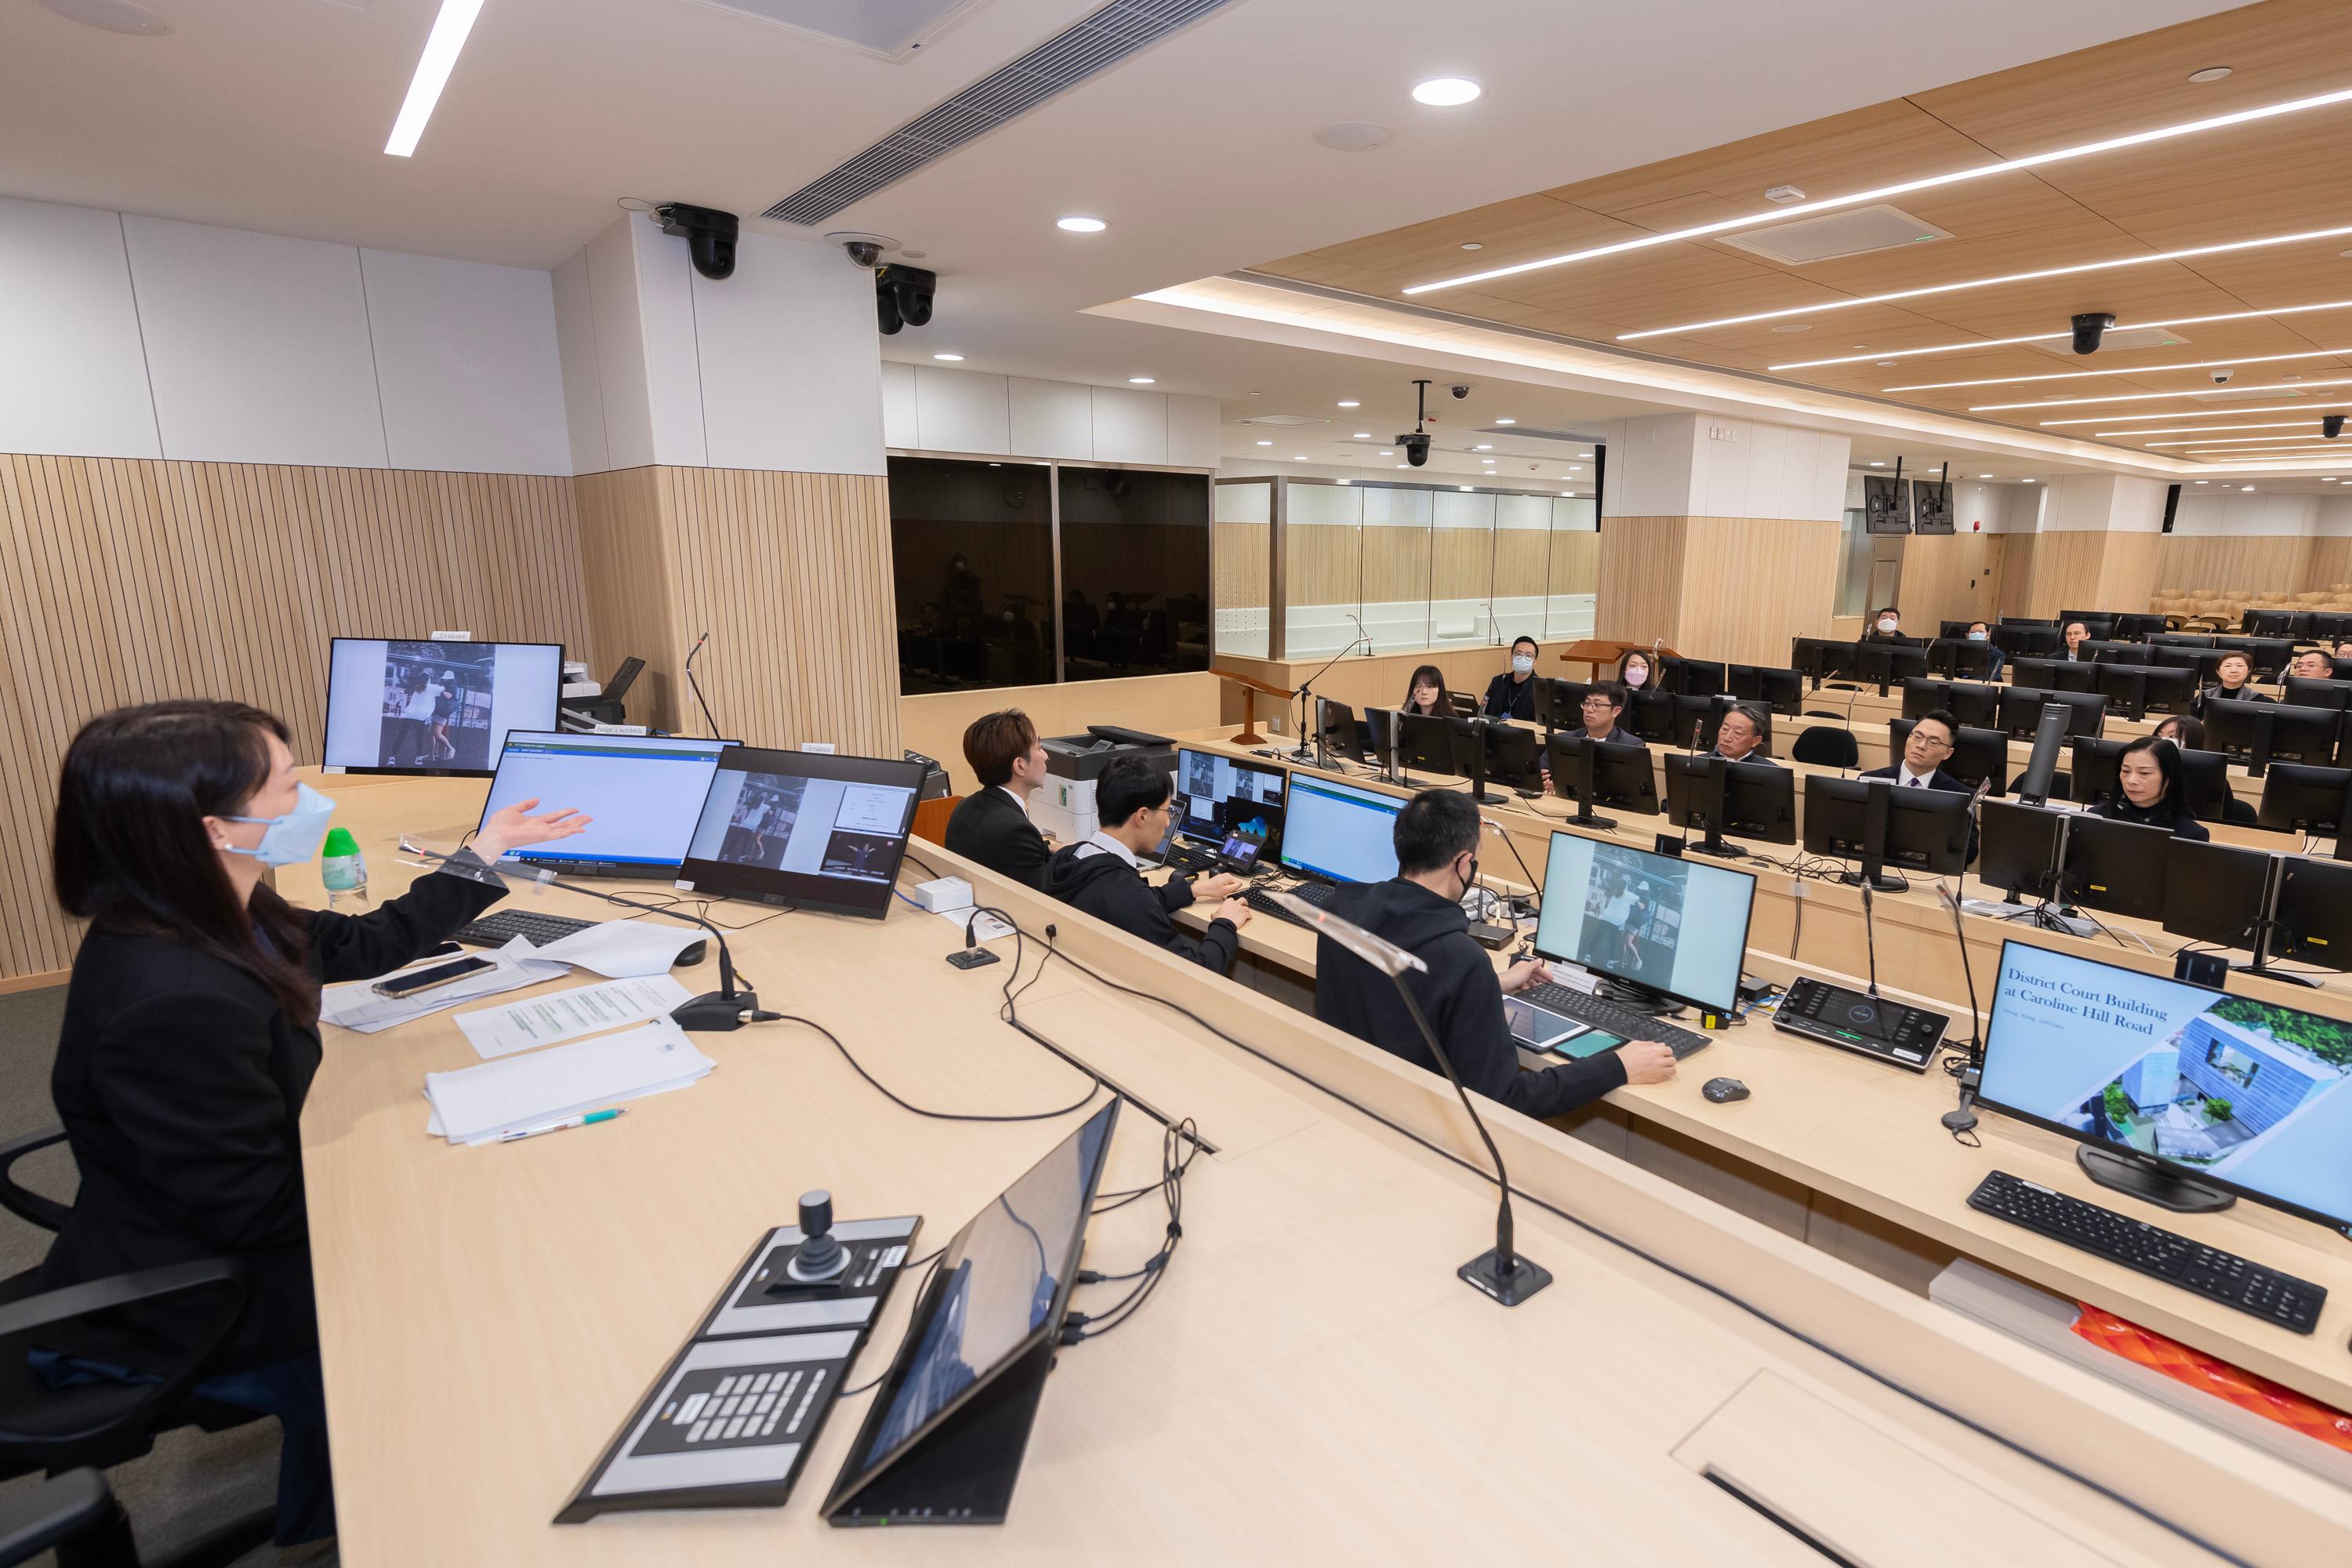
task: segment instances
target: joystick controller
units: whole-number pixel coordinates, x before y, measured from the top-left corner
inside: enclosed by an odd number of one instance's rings
[[[804,1238],[785,1268],[790,1279],[804,1283],[818,1283],[835,1279],[845,1270],[848,1260],[845,1248],[829,1231],[834,1219],[830,1192],[821,1189],[803,1194],[799,1200],[799,1226]]]

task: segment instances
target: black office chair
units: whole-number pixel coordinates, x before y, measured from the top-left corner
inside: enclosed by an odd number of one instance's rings
[[[0,1281],[0,1480],[42,1470],[54,1477],[83,1467],[105,1468],[148,1454],[159,1434],[187,1425],[215,1433],[263,1418],[261,1413],[195,1396],[191,1390],[215,1369],[215,1359],[244,1318],[248,1291],[247,1269],[235,1259],[215,1258],[131,1272],[53,1290],[37,1291],[34,1270]],[[188,1350],[154,1383],[128,1384],[100,1381],[54,1390],[31,1368],[29,1352],[53,1338],[60,1326],[131,1306],[191,1296],[207,1306]],[[16,1181],[13,1167],[28,1153],[65,1142],[64,1127],[53,1126],[0,1145],[0,1206],[44,1230],[58,1231],[71,1208]],[[274,1510],[263,1510],[224,1525],[152,1568],[222,1568],[273,1539]],[[68,1557],[69,1564],[135,1565],[137,1558]]]
[[[1807,726],[1799,735],[1790,753],[1791,761],[1847,770],[1856,768],[1860,761],[1857,742],[1851,730],[1842,726]]]
[[[0,1497],[0,1568],[14,1568],[54,1549],[61,1568],[139,1568],[139,1558],[128,1521],[101,1472],[83,1466],[51,1478],[37,1486]]]

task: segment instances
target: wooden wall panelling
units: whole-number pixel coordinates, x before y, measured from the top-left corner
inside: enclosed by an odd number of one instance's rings
[[[1222,611],[1269,606],[1269,524],[1259,522],[1220,522],[1213,524],[1214,606]]]
[[[1995,615],[2026,616],[2032,613],[2026,607],[2032,600],[2033,587],[2039,566],[2038,534],[2020,532],[2004,536],[2002,574]]]
[[[2157,586],[2159,552],[2165,537],[2158,533],[2116,531],[2106,534],[2097,582],[2097,596],[2085,605],[2060,606],[2145,610]]]
[[[1430,595],[1433,557],[1433,531],[1423,526],[1367,526],[1360,531],[1363,604],[1426,604]]]
[[[1360,715],[1367,707],[1395,707],[1404,700],[1412,671],[1422,664],[1434,665],[1442,671],[1448,689],[1481,694],[1490,680],[1508,667],[1509,647],[1483,644],[1436,650],[1419,649],[1344,658],[1318,678],[1324,659],[1271,660],[1229,656],[1219,658],[1219,665],[1294,690],[1302,680],[1314,679],[1316,694],[1350,705]],[[1241,699],[1229,689],[1216,721],[1238,723],[1242,717]],[[1565,673],[1567,667],[1539,659],[1538,673],[1557,676]],[[1568,646],[1564,639],[1545,646],[1552,654]],[[1295,726],[1297,708],[1291,704],[1292,721],[1282,725],[1286,733]],[[1262,716],[1270,705],[1268,700],[1261,701]]]
[[[468,629],[486,638],[562,641],[577,658],[592,654],[571,479],[17,455],[0,457],[0,616],[8,648],[0,677],[0,981],[64,969],[79,934],[56,909],[49,890],[48,838],[58,765],[79,724],[107,708],[173,696],[226,696],[268,708],[288,721],[297,761],[315,763],[323,734],[328,639],[334,636],[420,636],[434,629]]]
[[[1359,528],[1344,525],[1291,523],[1286,525],[1286,542],[1288,551],[1288,604],[1293,606],[1344,606],[1354,611],[1364,602],[1364,564]]]
[[[1549,592],[1554,595],[1597,593],[1601,576],[1601,536],[1598,531],[1555,530],[1549,534]]]
[[[1600,529],[1595,637],[1607,639],[1648,641],[1666,635],[1678,625],[1683,598],[1683,577],[1688,519],[1676,517],[1608,519]]]
[[[576,482],[585,601],[593,643],[607,659],[638,657],[646,662],[628,699],[631,717],[659,728],[698,730],[698,711],[688,723],[680,705],[693,706],[680,675],[681,661],[692,639],[685,631],[677,597],[673,548],[659,502],[656,468],[642,468],[582,476]]]
[[[1493,593],[1498,598],[1540,595],[1548,591],[1552,553],[1552,533],[1529,530],[1500,529],[1495,535]]]
[[[2311,553],[2307,569],[2307,584],[2312,591],[2324,591],[2341,584],[2352,584],[2352,537],[2320,537],[2311,540]]]
[[[1470,600],[1488,603],[1495,595],[1514,591],[1500,586],[1496,571],[1496,534],[1493,529],[1442,529],[1433,531],[1431,539],[1431,570],[1427,593],[1432,600]],[[1522,536],[1540,540],[1541,534],[1528,534]]]
[[[1906,542],[1897,602],[1906,626],[1915,635],[1930,635],[1943,619],[1994,618],[2000,586],[2001,534],[1958,533],[1945,536],[1914,536]]]
[[[2044,618],[2056,616],[2063,607],[2079,607],[2083,597],[2097,593],[2106,534],[2094,531],[2046,531],[2034,535],[2032,579],[2021,605],[2009,613]]]
[[[1689,528],[1678,647],[1695,657],[1776,664],[1786,661],[1791,636],[1825,637],[1833,603],[1840,535],[1837,522],[1810,520],[1692,518]]]
[[[2311,581],[2315,548],[2330,542],[2299,535],[2159,535],[2156,584],[2159,590],[2211,591],[2242,587],[2257,593],[2291,593],[2326,587],[2327,583]]]

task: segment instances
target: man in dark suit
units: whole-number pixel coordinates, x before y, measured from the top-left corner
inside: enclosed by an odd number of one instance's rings
[[[1941,764],[1952,755],[1957,743],[1958,721],[1948,710],[1937,709],[1921,716],[1914,724],[1905,745],[1903,758],[1895,764],[1862,773],[1860,778],[1892,780],[1898,790],[1923,788],[1950,792],[1965,796],[1974,794],[1974,786],[1945,770]],[[1978,834],[1972,821],[1967,859],[1973,864],[1978,849]]]
[[[1511,645],[1511,668],[1496,676],[1486,689],[1480,710],[1488,719],[1514,719],[1531,721],[1534,718],[1535,668],[1540,647],[1532,637],[1520,636]]]
[[[1603,680],[1592,684],[1582,700],[1580,711],[1583,721],[1581,727],[1561,732],[1569,737],[1589,739],[1601,744],[1646,747],[1646,742],[1621,726],[1620,721],[1629,697],[1625,688],[1616,681]]]
[[[1778,765],[1769,754],[1770,734],[1770,711],[1762,704],[1738,701],[1727,710],[1718,726],[1717,742],[1711,754],[1730,761]]]
[[[1042,888],[1044,870],[1052,852],[1027,816],[1027,799],[1045,781],[1047,771],[1046,753],[1034,724],[1017,709],[982,716],[966,730],[961,747],[979,786],[955,807],[945,833],[946,848],[1032,888]]]

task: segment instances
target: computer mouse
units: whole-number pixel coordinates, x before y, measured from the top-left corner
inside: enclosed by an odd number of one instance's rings
[[[1742,1080],[1727,1077],[1719,1077],[1708,1080],[1702,1088],[1703,1096],[1711,1102],[1721,1103],[1741,1100],[1749,1097],[1750,1091]]]

